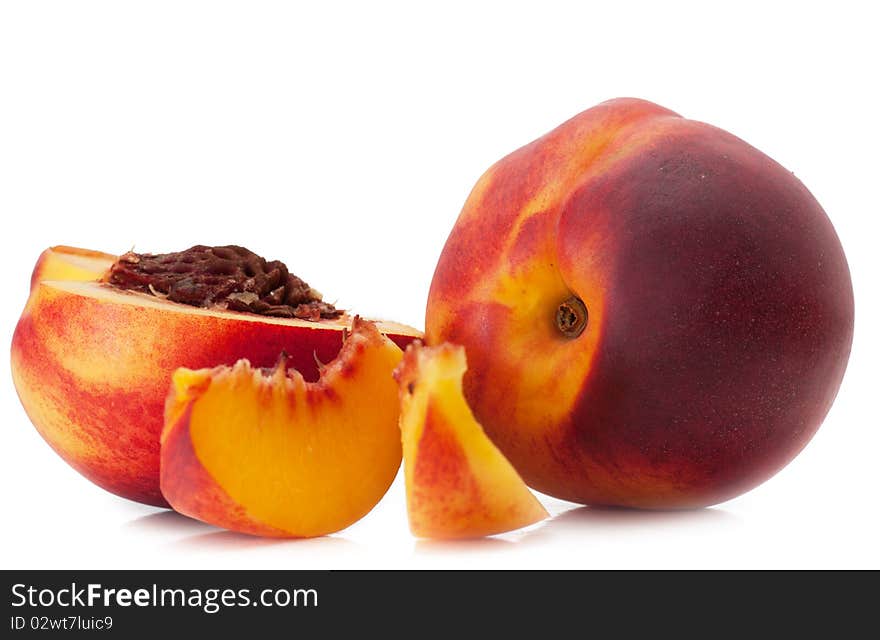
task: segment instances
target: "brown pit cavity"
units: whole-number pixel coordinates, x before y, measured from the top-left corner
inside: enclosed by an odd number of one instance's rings
[[[557,309],[555,319],[557,328],[566,338],[575,338],[581,335],[586,327],[588,322],[588,311],[582,300],[576,296],[572,296],[560,304]]]
[[[129,252],[120,257],[111,267],[103,280],[117,289],[145,293],[175,302],[203,308],[220,308],[272,317],[293,318],[315,321],[325,318],[337,318],[344,313],[331,304],[323,302],[321,294],[295,275],[291,274],[285,264],[279,261],[268,261],[245,248],[233,245],[213,247],[198,245],[181,252],[162,254],[141,254]]]

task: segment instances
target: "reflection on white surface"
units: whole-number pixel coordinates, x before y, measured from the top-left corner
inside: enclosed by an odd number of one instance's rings
[[[460,540],[418,540],[415,544],[415,552],[420,555],[479,554],[502,552],[557,543],[561,545],[582,540],[594,540],[611,535],[642,534],[664,528],[686,527],[691,530],[700,527],[733,526],[740,521],[738,517],[719,508],[671,511],[642,511],[630,509],[583,507],[575,507],[559,510],[555,516],[522,530],[485,538]]]
[[[171,510],[163,510],[135,518],[123,525],[124,529],[136,532],[154,532],[158,534],[181,533],[192,533],[214,529],[216,528],[203,522],[188,517]]]
[[[184,537],[170,542],[168,546],[174,549],[190,553],[197,552],[219,552],[244,550],[264,548],[292,543],[297,541],[279,538],[260,537],[229,531],[216,529],[213,531]]]
[[[230,531],[214,530],[216,531],[185,537],[170,544],[177,549],[200,552],[231,551],[282,546],[287,546],[298,552],[306,551],[342,551],[356,548],[356,544],[344,538],[336,536],[326,536],[315,538],[294,539],[280,538],[264,538]]]
[[[454,540],[442,540],[420,539],[416,540],[414,549],[417,554],[428,555],[443,555],[464,553],[477,554],[501,552],[511,549],[515,542],[501,537],[487,537],[481,538]]]
[[[665,511],[650,511],[618,508],[581,506],[565,511],[548,521],[543,531],[559,533],[599,527],[604,528],[623,529],[665,526],[675,526],[705,524],[732,524],[740,519],[736,516],[718,507],[701,509]]]
[[[168,542],[168,547],[177,551],[193,552],[238,551],[284,545],[296,545],[298,550],[352,550],[358,548],[357,544],[339,535],[335,535],[304,539],[294,539],[259,537],[221,529],[170,510],[165,510],[134,518],[121,527],[130,533],[145,534]]]

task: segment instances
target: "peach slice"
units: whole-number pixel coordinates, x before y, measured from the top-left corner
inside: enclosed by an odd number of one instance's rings
[[[412,532],[418,537],[451,539],[494,535],[526,526],[548,517],[548,513],[527,487],[513,467],[485,434],[473,415],[463,395],[462,378],[467,368],[464,348],[447,343],[434,347],[425,347],[416,341],[407,348],[403,362],[394,373],[399,384],[401,401],[401,428],[409,519]]]
[[[63,459],[94,483],[120,496],[156,506],[168,506],[159,489],[159,458],[164,406],[172,373],[179,367],[198,369],[232,364],[245,357],[256,367],[272,367],[282,351],[288,353],[288,363],[311,381],[319,377],[315,357],[326,363],[336,357],[342,345],[342,333],[353,321],[348,315],[312,320],[273,317],[221,308],[202,308],[170,301],[160,295],[122,290],[106,282],[105,273],[118,259],[86,250],[57,247],[44,252],[35,271],[36,282],[14,333],[11,352],[12,376],[22,404],[39,433]],[[376,328],[402,347],[422,333],[394,322],[379,322]],[[62,279],[51,281],[42,279],[48,276]],[[92,281],[82,281],[91,272]]]
[[[332,533],[348,526],[367,514],[386,492],[399,468],[401,457],[396,386],[391,373],[402,359],[402,351],[371,323],[357,318],[338,356],[321,370],[319,381],[309,383],[282,358],[273,370],[258,370],[244,359],[233,365],[200,370],[180,369],[175,372],[166,410],[166,422],[161,441],[161,490],[176,511],[217,526],[249,534],[280,537],[311,537]]]

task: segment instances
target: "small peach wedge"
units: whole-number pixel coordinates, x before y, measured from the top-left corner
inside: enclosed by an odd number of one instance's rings
[[[401,429],[409,520],[412,533],[418,537],[444,539],[467,538],[497,534],[527,526],[548,517],[548,513],[527,487],[513,467],[489,439],[473,415],[463,395],[462,378],[467,366],[464,348],[448,343],[428,348],[415,341],[407,348],[403,361],[395,372],[401,399]]]
[[[335,360],[322,367],[318,381],[308,383],[298,371],[287,368],[283,356],[272,370],[258,369],[244,359],[233,365],[200,370],[180,369],[175,372],[166,407],[166,422],[161,439],[160,486],[164,497],[176,511],[216,526],[248,534],[275,537],[314,537],[339,531],[366,515],[385,494],[400,467],[401,447],[398,425],[398,392],[391,373],[402,359],[402,351],[371,323],[354,317],[352,328]]]

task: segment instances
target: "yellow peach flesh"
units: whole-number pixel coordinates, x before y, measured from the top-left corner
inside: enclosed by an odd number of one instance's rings
[[[262,530],[267,535],[310,537],[339,531],[364,516],[387,491],[400,465],[401,447],[397,426],[398,414],[397,390],[391,373],[402,358],[402,351],[368,322],[357,320],[338,357],[325,367],[318,382],[307,383],[298,372],[279,366],[268,375],[242,360],[233,366],[199,371],[182,369],[175,372],[163,437],[161,476],[163,494],[176,510],[207,522],[251,533]],[[192,491],[200,488],[181,486],[175,480],[184,470],[168,465],[176,458],[166,448],[173,430],[186,429],[198,463],[225,495],[254,526],[242,526],[229,517],[227,501],[217,504],[192,501]]]
[[[40,282],[46,280],[77,281],[92,281],[100,279],[116,259],[116,256],[91,250],[59,245],[45,250],[41,255],[33,271],[31,282],[32,289]]]

